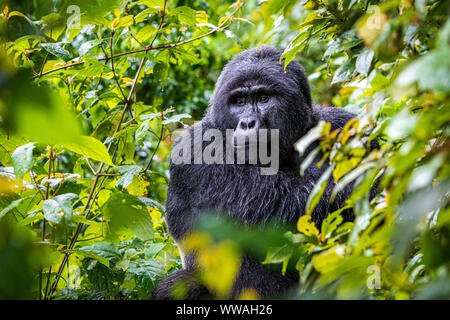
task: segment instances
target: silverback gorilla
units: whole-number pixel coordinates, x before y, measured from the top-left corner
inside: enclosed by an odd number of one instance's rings
[[[273,219],[286,224],[294,224],[305,211],[306,202],[314,185],[328,165],[316,166],[321,157],[320,153],[303,175],[299,175],[299,168],[307,153],[302,157],[294,149],[294,144],[321,120],[331,123],[332,130],[343,127],[354,115],[341,109],[316,106],[312,104],[307,78],[301,65],[293,60],[284,71],[280,59],[281,53],[273,48],[265,46],[242,52],[226,65],[217,82],[211,105],[202,121],[191,127],[176,141],[171,155],[170,180],[166,204],[166,220],[170,234],[178,244],[194,228],[193,221],[201,212],[221,212],[239,220],[244,225],[264,224]],[[176,147],[191,142],[195,129],[203,132],[212,128],[224,135],[223,141],[229,141],[226,136],[227,129],[233,129],[232,143],[235,149],[248,147],[250,134],[263,129],[278,129],[279,135],[278,155],[279,159],[279,168],[275,174],[261,174],[259,162],[250,164],[247,158],[240,164],[221,162],[209,163],[194,161],[194,155],[204,150],[204,143],[201,149],[188,145],[188,156],[190,163],[175,163],[174,157],[181,154],[174,154]],[[244,289],[255,288],[262,298],[281,296],[298,283],[298,272],[287,273],[283,277],[280,272],[269,269],[250,256],[244,256],[232,290],[232,298],[237,297]],[[152,299],[169,299],[173,297],[171,289],[179,280],[190,286],[185,299],[201,299],[209,296],[208,290],[196,281],[193,275],[196,268],[195,254],[182,254],[184,269],[173,273],[159,284],[152,295]],[[313,219],[318,226],[329,213],[340,208],[352,190],[350,185],[339,193],[334,202],[330,203],[329,199],[335,183],[331,177],[322,198],[312,214]],[[342,212],[345,220],[353,219],[353,212]],[[244,137],[240,146],[236,137]],[[317,143],[310,146],[309,151],[316,147]]]

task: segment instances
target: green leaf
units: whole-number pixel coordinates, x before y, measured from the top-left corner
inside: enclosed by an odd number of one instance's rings
[[[61,144],[66,141],[75,139],[82,134],[80,125],[76,118],[75,114],[70,109],[71,103],[67,96],[68,95],[58,94],[44,83],[39,86],[31,84],[28,76],[19,76],[11,78],[6,82],[5,90],[11,90],[11,100],[7,97],[3,102],[15,111],[9,114],[10,120],[14,126],[14,135],[25,137],[32,141],[37,141],[49,144]]]
[[[65,217],[65,224],[69,225],[74,223],[71,223],[72,209],[73,200],[79,197],[75,194],[71,193],[66,193],[68,194],[64,194],[53,197],[55,198],[45,200],[42,206],[42,210],[44,213],[44,218],[58,225]]]
[[[145,121],[144,121],[135,132],[135,137],[136,143],[138,146],[142,146],[143,144],[143,140],[148,132],[150,128],[150,124],[149,123],[150,119]]]
[[[172,53],[176,56],[180,65],[184,63],[191,65],[197,64],[201,62],[201,61],[197,56],[197,55],[191,52],[190,52],[178,47],[179,48],[175,47],[177,48],[172,49]]]
[[[178,18],[181,23],[185,23],[188,25],[195,25],[197,21],[196,20],[196,11],[193,9],[189,7],[185,6],[181,6],[176,8],[175,8],[170,11],[170,16],[174,16],[178,17]]]
[[[164,206],[158,202],[152,199],[140,196],[137,197],[149,207],[151,208],[155,208],[159,210],[160,212],[164,212],[165,210]]]
[[[372,168],[375,167],[376,163],[370,162],[362,165],[356,168],[350,172],[345,175],[336,185],[331,196],[330,200],[333,201],[338,193],[344,189],[346,185],[347,185],[362,175],[363,175],[363,173]]]
[[[128,1],[126,0],[97,0],[93,1],[79,0],[71,0],[67,6],[71,5],[75,5],[80,8],[81,17],[80,18],[81,25],[94,24],[100,24],[107,25],[108,21],[105,17],[107,13],[111,12],[115,9],[120,9],[118,10],[123,11]],[[67,12],[67,8],[63,8],[64,12]]]
[[[29,143],[19,147],[13,152],[12,157],[15,175],[19,178],[21,178],[33,167],[34,161],[33,155],[32,155],[34,147],[34,143]]]
[[[390,119],[390,122],[386,128],[386,133],[391,140],[395,140],[405,138],[413,132],[417,122],[417,116],[413,114],[410,114],[407,110],[403,109],[397,114],[394,118]]]
[[[147,7],[152,8],[158,7],[163,8],[164,2],[164,0],[139,0],[137,3],[137,4],[149,6]]]
[[[277,13],[282,9],[284,8],[287,2],[288,1],[282,0],[271,0],[269,1],[260,1],[261,5],[261,9],[263,12],[263,16],[266,17]]]
[[[177,114],[163,120],[162,123],[163,124],[165,125],[171,123],[181,122],[181,119],[187,118],[191,118],[191,115],[187,114]]]
[[[119,22],[115,25],[115,29],[117,29],[121,27],[125,27],[133,24],[134,20],[133,19],[133,15],[128,15],[121,18],[120,18]]]
[[[122,233],[128,229],[137,237],[143,240],[150,240],[153,236],[153,227],[149,212],[147,210],[147,206],[140,200],[136,197],[128,194],[120,193],[113,193],[103,206],[103,212],[108,220],[108,224],[112,233],[118,235]]]
[[[375,52],[367,48],[365,48],[358,56],[355,66],[357,71],[361,74],[365,76],[367,76],[370,69],[371,63]]]
[[[60,43],[41,43],[41,46],[48,52],[61,59],[65,61],[68,61],[72,59],[76,56],[73,52],[73,47],[68,43],[58,42]]]
[[[109,71],[108,67],[101,63],[96,59],[94,58],[89,58],[91,59],[86,59],[82,69],[79,71],[78,75],[83,78],[89,77],[98,76],[104,72],[105,70]],[[103,93],[103,95],[110,96],[116,95],[115,94],[111,92],[106,92],[108,93]],[[88,50],[91,48],[88,49],[89,46],[88,46],[82,50]],[[102,100],[101,95],[98,99]],[[81,53],[81,47],[80,49],[80,55]],[[120,101],[120,98],[116,100]]]
[[[147,8],[137,14],[134,18],[136,23],[139,23],[144,21],[153,13],[158,13],[158,11],[156,9],[152,8]],[[153,27],[155,30],[157,29]]]
[[[150,259],[157,255],[166,245],[165,243],[152,243],[154,244],[150,244],[149,247],[145,248],[144,253],[145,251],[145,256]]]
[[[331,233],[342,223],[343,219],[343,218],[340,213],[342,212],[338,210],[330,214],[324,219],[322,223],[321,230],[322,235],[326,238],[330,237]]]
[[[151,113],[143,115],[139,118],[141,118],[141,120],[149,120],[153,119],[157,117],[161,117],[161,113]]]
[[[164,87],[168,77],[169,65],[168,59],[167,57],[167,61],[163,63],[157,63],[154,67],[153,72],[156,78],[160,80],[161,81],[161,85]]]
[[[98,256],[105,258],[109,261],[112,261],[114,262],[120,259],[121,255],[118,249],[114,244],[106,242],[97,242],[90,246],[84,246],[78,249],[86,252],[90,252]],[[98,258],[97,260],[101,262]]]
[[[153,260],[141,260],[136,262],[130,262],[128,270],[129,273],[136,275],[139,280],[138,284],[139,286],[148,290],[148,288],[154,288],[157,282],[158,281],[163,279],[167,275],[165,270],[161,264],[157,261]]]
[[[144,42],[150,38],[157,30],[157,28],[150,24],[148,24],[141,28],[140,28],[135,37],[139,42]]]
[[[335,53],[341,52],[345,50],[349,49],[362,43],[362,41],[357,35],[357,33],[355,29],[351,29],[353,30],[348,31],[343,34],[329,45],[325,53],[324,54],[325,57],[329,57],[331,55]]]
[[[294,251],[292,247],[287,245],[283,245],[285,246],[277,247],[269,247],[265,260],[261,263],[266,264],[270,264],[283,263],[282,270],[282,274],[284,275],[286,271],[288,263]]]
[[[60,14],[56,13],[53,12],[43,17],[42,18],[41,24],[45,34],[49,37],[50,37],[54,40],[57,40],[62,33],[63,33],[66,26],[66,21]]]
[[[84,250],[80,249],[73,249],[72,251],[73,253],[77,253],[90,258],[94,259],[98,261],[104,265],[109,268],[110,266],[109,260],[91,251]]]
[[[299,155],[303,155],[309,145],[325,134],[329,133],[330,125],[323,121],[321,121],[298,141],[295,144],[295,149],[301,154]]]
[[[133,165],[122,165],[124,166],[119,166],[115,167],[115,171],[116,169],[121,175],[120,179],[116,182],[116,187],[121,186],[124,188],[128,187],[131,183],[133,179],[136,175],[139,175],[142,169],[142,167],[141,166]]]
[[[316,183],[308,198],[306,208],[306,213],[311,215],[313,211],[316,206],[320,200],[326,188],[334,167],[334,165],[330,165],[322,175]]]
[[[404,70],[401,73],[396,80],[396,84],[400,86],[408,86],[415,82],[417,82],[420,88],[424,90],[429,90],[446,93],[450,92],[450,59],[447,58],[450,56],[450,48],[445,47],[437,51],[429,53],[413,62]]]
[[[333,84],[350,80],[356,75],[355,64],[355,63],[354,59],[350,59],[336,71],[333,77],[331,84]]]
[[[370,83],[373,89],[377,90],[381,90],[386,87],[389,83],[390,82],[389,79],[382,75],[378,73],[376,73],[374,77],[371,79]]]
[[[90,40],[83,43],[80,47],[78,51],[80,56],[82,56],[86,54],[91,49],[98,46],[102,43],[102,40],[96,39],[94,40]],[[94,60],[98,62],[98,60],[97,59],[93,59],[90,61]],[[85,62],[84,68],[86,67],[86,63]]]
[[[320,152],[320,146],[318,146],[307,155],[307,156],[302,162],[300,169],[300,174],[302,177],[309,166],[310,166]]]
[[[24,199],[19,199],[10,203],[7,207],[0,211],[0,219],[7,213],[18,206]]]
[[[81,136],[76,139],[63,143],[64,147],[73,152],[78,153],[94,160],[100,161],[112,166],[114,166],[106,147],[100,141],[93,137],[87,136]]]
[[[301,52],[305,47],[308,42],[309,37],[310,33],[307,31],[312,27],[307,27],[304,31],[297,35],[295,39],[290,43],[288,45],[283,52],[280,58],[280,62],[281,64],[283,58],[284,60],[284,69],[286,70],[287,65],[295,58],[296,54]]]

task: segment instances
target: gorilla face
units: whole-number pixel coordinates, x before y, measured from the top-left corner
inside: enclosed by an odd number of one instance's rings
[[[215,127],[223,131],[227,129],[234,129],[233,142],[234,148],[246,148],[253,144],[257,143],[257,134],[260,129],[278,129],[280,138],[280,159],[286,158],[292,149],[293,144],[312,127],[312,110],[310,93],[308,83],[302,67],[297,62],[291,62],[284,72],[283,61],[280,65],[281,52],[273,48],[265,46],[260,48],[245,51],[229,62],[223,70],[217,82],[215,91],[211,106],[206,117]]]
[[[279,104],[279,98],[274,95],[274,91],[268,86],[255,83],[245,85],[231,90],[228,96],[227,106],[227,110],[232,121],[231,127],[234,127],[233,143],[236,148],[245,147],[251,144],[256,144],[258,135],[259,129],[275,129],[274,122],[270,118],[271,110],[274,110]]]

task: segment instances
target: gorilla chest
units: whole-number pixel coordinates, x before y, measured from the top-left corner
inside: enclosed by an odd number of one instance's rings
[[[261,222],[273,217],[283,220],[290,220],[290,217],[298,215],[301,209],[298,203],[286,200],[290,197],[291,188],[285,179],[280,179],[277,175],[271,176],[265,176],[260,174],[260,168],[252,166],[208,166],[206,170],[201,170],[191,178],[192,193],[190,199],[190,205],[194,212],[209,211],[217,211],[229,214],[241,219],[246,222]]]

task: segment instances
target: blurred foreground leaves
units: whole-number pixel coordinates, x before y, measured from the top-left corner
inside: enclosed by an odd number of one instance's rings
[[[305,158],[300,175],[320,150],[332,164],[312,192],[302,216],[294,226],[268,225],[264,228],[244,227],[238,222],[207,217],[199,221],[199,232],[182,244],[198,252],[204,270],[199,279],[219,298],[228,298],[242,255],[249,254],[280,273],[299,272],[299,288],[289,298],[388,299],[420,299],[449,298],[450,260],[449,158],[450,30],[448,1],[423,1],[280,1],[194,2],[176,1],[61,1],[28,0],[5,2],[0,17],[0,298],[89,299],[146,299],[161,279],[181,266],[178,250],[167,232],[164,220],[164,201],[167,189],[171,133],[200,119],[209,102],[219,71],[232,56],[243,49],[266,43],[282,49],[284,65],[297,58],[308,74],[315,102],[351,110],[359,116],[335,132],[323,121],[295,145],[301,154],[317,139],[321,145]],[[354,191],[343,209],[332,212],[319,228],[308,215],[319,202],[326,182],[331,175],[336,181],[332,198],[354,181]],[[351,209],[357,218],[352,222],[344,222],[343,214]],[[254,299],[259,295],[250,288],[239,298]],[[371,199],[370,190],[377,185],[378,193]],[[373,148],[373,141],[379,141],[380,149]]]

